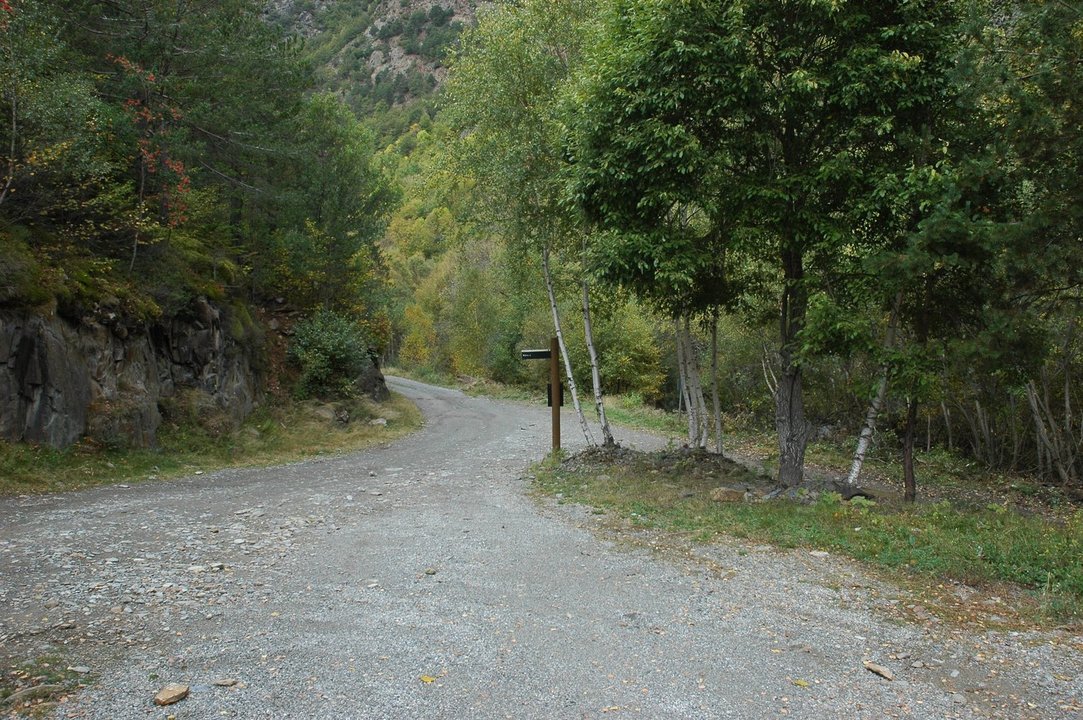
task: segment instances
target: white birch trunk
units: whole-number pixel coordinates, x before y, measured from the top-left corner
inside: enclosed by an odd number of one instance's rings
[[[688,428],[688,446],[694,446],[695,438],[697,424],[695,416],[696,410],[691,394],[689,372],[687,361],[687,352],[684,340],[684,333],[679,316],[675,321],[675,345],[677,353],[677,360],[680,383],[681,399],[686,409]]]
[[[877,392],[870,405],[860,434],[850,470],[846,482],[851,485],[856,484],[873,436],[877,419],[885,400],[888,382],[887,368],[882,366]]]
[[[685,321],[686,361],[689,367],[690,383],[692,398],[696,408],[696,436],[695,441],[696,447],[705,449],[709,442],[709,421],[699,368],[699,361],[692,335],[690,319],[687,315]]]
[[[615,442],[606,416],[601,384],[598,357],[593,339],[589,295],[589,286],[584,279],[582,285],[582,307],[584,323],[584,332],[590,360],[595,407],[601,428],[603,439],[603,446],[608,447],[614,446]]]
[[[712,346],[711,351],[711,370],[712,398],[715,432],[715,450],[717,454],[723,455],[722,423],[719,390],[718,365],[718,319],[717,314],[712,318],[711,337]]]
[[[573,401],[573,405],[588,445],[592,446],[596,445],[586,420],[580,403],[569,357],[563,335],[561,322],[551,275],[549,259],[550,255],[548,247],[545,247],[542,254],[544,276],[553,319],[555,332],[565,368],[569,390]],[[552,391],[552,403],[559,403],[560,389],[555,387]]]
[[[888,382],[889,367],[886,361],[880,366],[880,377],[876,393],[867,412],[865,422],[859,435],[857,446],[846,482],[851,485],[856,484],[858,479],[875,431],[875,427],[886,397]],[[901,302],[901,295],[897,295],[892,310],[884,345],[885,352],[890,351],[894,345],[897,325],[898,313]]]

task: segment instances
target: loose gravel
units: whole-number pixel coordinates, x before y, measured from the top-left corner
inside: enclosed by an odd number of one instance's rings
[[[550,435],[544,408],[492,401],[395,378],[394,389],[414,399],[426,414],[426,426],[413,436],[376,450],[267,469],[232,470],[178,480],[7,501],[0,509],[0,635],[5,663],[57,655],[87,678],[89,685],[53,709],[56,718],[596,718],[627,715],[649,718],[1079,718],[1083,712],[1083,639],[1066,631],[977,633],[934,622],[899,623],[887,610],[907,601],[904,591],[869,577],[841,557],[733,543],[698,546],[637,529],[613,530],[588,509],[533,500],[525,469],[545,454]],[[158,708],[153,696],[170,682],[190,686],[187,698]],[[576,448],[576,425],[567,418],[564,445]],[[865,669],[866,660],[891,670],[890,681]],[[646,435],[624,438],[643,449],[660,443]]]

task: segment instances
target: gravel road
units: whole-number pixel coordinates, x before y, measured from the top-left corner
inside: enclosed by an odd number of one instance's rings
[[[416,401],[428,418],[421,432],[384,448],[268,469],[230,470],[173,481],[9,500],[0,507],[0,636],[7,659],[51,654],[87,673],[88,687],[54,708],[54,717],[122,718],[603,718],[1080,718],[1083,693],[1083,638],[1066,633],[965,632],[934,621],[901,623],[888,611],[908,601],[906,595],[832,556],[738,544],[692,547],[641,532],[608,530],[588,509],[539,502],[529,497],[528,465],[544,456],[550,436],[545,409],[464,396],[460,393],[393,378],[393,388]],[[151,703],[156,691],[171,681],[191,685],[189,698],[163,709]],[[864,660],[884,665],[896,678],[890,682],[865,668]],[[568,418],[564,443],[574,448],[576,427]],[[658,439],[625,437],[625,443],[647,447]]]

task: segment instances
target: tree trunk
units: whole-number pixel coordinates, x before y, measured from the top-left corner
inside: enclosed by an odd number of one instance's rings
[[[140,212],[142,212],[146,189],[146,163],[140,155],[139,164],[139,186],[138,195]],[[129,268],[129,273],[134,272],[134,267],[137,257],[140,238],[139,228],[142,223],[136,223],[134,232],[133,233],[132,250]]]
[[[979,400],[975,399],[974,403],[975,407],[975,416],[980,432],[980,441],[981,451],[977,456],[986,466],[991,468],[996,466],[995,448],[989,422],[989,416],[981,404]]]
[[[718,317],[717,312],[712,318],[711,337],[712,344],[711,353],[711,366],[712,400],[716,441],[715,450],[717,454],[723,455],[722,423],[719,390],[718,367]]]
[[[606,417],[600,375],[598,357],[593,339],[589,295],[589,286],[584,279],[582,284],[582,307],[584,323],[584,332],[590,360],[595,407],[601,428],[604,447],[611,447],[616,444]]]
[[[954,444],[951,418],[947,404],[942,399],[941,404],[941,408],[944,418],[947,437],[948,448],[949,452],[954,452]]]
[[[876,422],[885,401],[888,383],[889,364],[886,357],[880,365],[880,377],[876,394],[871,402],[860,434],[849,474],[846,482],[851,485],[856,484],[875,431]],[[884,343],[884,351],[885,355],[893,348],[896,333],[898,313],[902,297],[900,292],[896,297],[891,313]]]
[[[783,367],[776,394],[776,423],[780,454],[779,458],[778,481],[782,487],[794,487],[803,483],[803,469],[804,457],[810,432],[809,427],[804,415],[801,369],[788,358],[789,353],[785,350],[781,353],[783,357]]]
[[[907,414],[903,447],[904,493],[904,501],[911,503],[916,501],[916,483],[914,469],[914,448],[918,403],[917,398],[913,396],[907,399]]]
[[[684,338],[684,332],[680,317],[676,317],[674,323],[674,335],[680,386],[680,399],[686,409],[688,429],[688,446],[693,446],[695,442],[695,432],[697,425],[696,416],[696,406],[692,399],[690,376],[687,358],[687,348]]]
[[[1011,470],[1017,470],[1018,468],[1022,443],[1021,436],[1018,425],[1018,412],[1016,399],[1014,395],[1009,395],[1009,416],[1012,444],[1010,466]]]
[[[888,381],[888,367],[881,367],[881,373],[876,394],[870,404],[863,427],[859,436],[850,471],[846,480],[847,484],[856,484],[874,433],[877,419],[886,397]]]
[[[699,367],[699,355],[696,350],[692,335],[690,317],[686,316],[684,322],[684,333],[686,345],[685,355],[689,373],[691,396],[690,401],[694,403],[696,410],[696,429],[694,443],[697,448],[706,448],[708,444],[709,424]]]
[[[549,248],[545,247],[542,252],[543,270],[547,291],[554,323],[554,327],[564,364],[569,390],[572,397],[574,407],[588,446],[596,445],[586,420],[579,400],[569,355],[564,340],[558,307],[556,301],[549,261],[550,255]],[[554,403],[559,403],[559,388],[552,388],[552,398]]]
[[[802,376],[801,368],[795,361],[794,354],[798,336],[804,324],[807,308],[807,292],[803,284],[803,255],[796,247],[796,239],[791,237],[788,241],[789,247],[782,251],[783,266],[785,275],[780,317],[780,351],[781,371],[776,392],[776,424],[780,454],[779,458],[778,481],[782,487],[794,487],[803,483],[803,466],[805,453],[811,429],[804,415]]]
[[[1078,478],[1073,477],[1075,460],[1072,446],[1074,439],[1068,436],[1067,441],[1059,436],[1054,418],[1048,403],[1039,396],[1033,380],[1026,385],[1026,393],[1035,423],[1040,452],[1044,449],[1049,465],[1056,473],[1062,484],[1067,487],[1076,483]],[[1043,386],[1048,384],[1047,378],[1043,376]]]
[[[3,187],[0,191],[0,204],[2,204],[8,195],[13,184],[16,167],[16,158],[18,131],[18,97],[14,81],[12,83],[11,100],[10,139],[9,160]]]

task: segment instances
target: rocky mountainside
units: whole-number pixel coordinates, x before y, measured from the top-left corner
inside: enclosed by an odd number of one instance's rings
[[[269,20],[305,38],[306,52],[322,69],[327,88],[339,94],[361,115],[406,104],[430,96],[446,75],[445,58],[463,28],[473,22],[478,3],[474,0],[271,0],[267,12]]]

